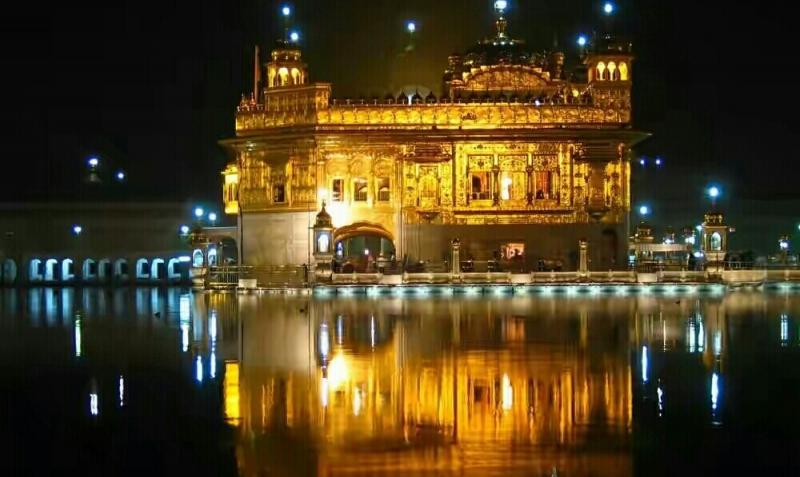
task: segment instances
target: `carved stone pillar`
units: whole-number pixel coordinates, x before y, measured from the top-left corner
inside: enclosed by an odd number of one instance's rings
[[[500,192],[499,177],[500,168],[496,163],[492,168],[493,180],[492,195],[493,201],[493,205],[495,206],[499,205],[499,190]]]
[[[534,186],[533,181],[534,179],[533,174],[534,168],[530,165],[526,166],[527,178],[527,191],[526,195],[527,203],[528,208],[533,206],[534,192]]]

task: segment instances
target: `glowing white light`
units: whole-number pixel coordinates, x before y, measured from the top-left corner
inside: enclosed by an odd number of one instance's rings
[[[642,370],[642,379],[643,383],[648,383],[648,347],[643,345],[642,350],[641,364]]]
[[[409,21],[407,24],[407,30],[409,33],[413,33],[416,31],[417,27],[416,28],[416,23],[412,21]]]
[[[90,393],[90,414],[93,416],[97,416],[99,413],[99,397],[97,393],[93,392],[94,393]]]
[[[646,164],[646,159],[643,158],[639,160],[639,162],[641,166],[645,166]]]
[[[718,198],[720,194],[721,193],[719,188],[715,186],[713,186],[708,189],[708,195],[712,198]]]
[[[203,217],[205,213],[204,209],[201,207],[196,207],[194,210],[194,214],[197,219],[198,217],[198,219]]]
[[[336,338],[338,344],[342,344],[343,340],[343,318],[340,314],[337,318],[336,326],[337,328],[336,332],[337,334]]]
[[[696,329],[694,321],[690,320],[687,326],[687,344],[689,353],[695,353],[697,346],[697,340]]]
[[[495,10],[501,13],[502,13],[507,9],[508,5],[508,1],[506,0],[496,0],[494,4]]]
[[[364,251],[364,255],[367,256],[369,256],[370,252],[369,249],[365,249]]]
[[[82,340],[81,323],[81,319],[76,319],[74,327],[75,356],[80,358],[82,351]]]
[[[720,330],[716,330],[713,335],[713,349],[714,355],[719,356],[722,350],[722,334]]]
[[[702,353],[704,351],[705,341],[705,331],[703,323],[702,318],[698,318],[698,336],[697,341],[698,351]]]
[[[656,158],[655,163],[656,166],[661,166],[662,164],[662,159],[660,158]]]
[[[189,295],[182,295],[179,300],[179,318],[182,342],[182,351],[185,352],[189,349],[190,309],[190,300]]]
[[[788,250],[789,246],[789,241],[784,239],[781,239],[779,242],[779,246],[782,251]]]
[[[353,395],[353,413],[355,416],[359,416],[362,405],[362,401],[361,392],[360,388],[356,388]]]
[[[502,200],[509,200],[510,198],[511,186],[513,182],[510,177],[506,177],[502,179],[501,196]]]
[[[328,402],[329,386],[328,379],[322,376],[320,386],[320,399],[322,407],[328,407]]]
[[[328,378],[331,388],[335,390],[339,389],[349,378],[349,368],[345,357],[338,353],[331,361],[328,367]]]
[[[88,159],[88,165],[93,169],[98,167],[100,162],[99,163],[99,159],[97,157],[93,157]]]
[[[118,171],[116,175],[116,177],[118,181],[122,181],[124,180],[126,176],[124,171]]]
[[[787,346],[786,345],[789,339],[789,329],[788,316],[784,314],[780,318],[780,338],[783,346]]]
[[[659,415],[660,417],[663,413],[663,396],[664,394],[662,389],[659,385],[657,388],[658,405]]]
[[[716,372],[712,373],[711,388],[711,395],[712,411],[717,409],[719,393],[720,392],[719,385],[719,378]]]
[[[535,106],[539,106],[541,105],[541,101],[538,99],[537,98],[534,102]]]
[[[181,235],[188,235],[190,231],[190,227],[186,225],[182,225],[180,228],[180,231]]]
[[[370,325],[370,329],[371,347],[375,348],[376,338],[376,329],[375,320],[374,316],[371,316]]]
[[[217,214],[213,212],[211,212],[208,214],[208,218],[212,223],[216,221],[217,219]]]
[[[119,406],[122,407],[124,406],[124,379],[122,375],[120,375],[118,383],[119,401]]]
[[[195,377],[198,383],[202,383],[203,379],[203,367],[202,360],[200,356],[197,356],[196,360],[195,373]]]
[[[505,411],[511,410],[513,405],[513,389],[510,382],[509,376],[507,374],[503,374],[501,383],[502,389],[502,409]]]
[[[577,42],[579,46],[584,47],[587,45],[588,41],[587,37],[584,35],[580,35],[578,38]]]
[[[330,349],[330,345],[329,341],[330,339],[329,334],[328,327],[326,323],[322,323],[320,326],[319,341],[319,348],[320,354],[326,361],[329,354]]]
[[[191,257],[187,256],[181,256],[177,258],[180,263],[187,263],[191,262]]]
[[[650,212],[649,206],[643,205],[641,207],[640,205],[639,211],[640,215],[645,216],[647,216]]]
[[[81,225],[73,225],[72,230],[72,231],[74,235],[79,235],[82,233],[83,229]]]
[[[610,15],[614,13],[615,9],[616,9],[614,4],[610,2],[606,2],[603,7],[603,10],[606,15]]]
[[[216,354],[214,349],[212,347],[212,352],[210,353],[209,364],[209,372],[210,376],[212,379],[216,377]]]
[[[284,5],[282,8],[281,13],[282,11],[283,16],[287,17],[291,15],[291,7],[287,5]]]
[[[211,340],[212,344],[216,342],[217,336],[217,315],[216,310],[211,310],[209,318],[209,336]]]
[[[299,33],[296,31],[292,31],[289,36],[291,42],[296,43],[299,41],[300,37]]]

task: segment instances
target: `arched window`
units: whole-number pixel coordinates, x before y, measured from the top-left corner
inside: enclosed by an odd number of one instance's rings
[[[622,81],[628,81],[629,79],[629,73],[627,64],[625,62],[621,62],[618,69],[619,73],[619,79]]]
[[[202,267],[204,263],[204,256],[202,250],[198,249],[194,249],[192,257],[192,261],[193,267]]]
[[[605,75],[606,73],[606,66],[604,62],[599,62],[596,67],[596,80],[600,80],[601,81],[606,79]]]
[[[710,240],[710,247],[712,251],[721,251],[722,247],[722,238],[719,232],[715,232],[711,235]]]
[[[288,68],[284,67],[282,67],[278,70],[278,74],[280,81],[279,81],[281,86],[285,86],[289,84],[289,72]]]
[[[361,178],[353,179],[353,200],[357,202],[366,202],[368,199],[368,183],[366,179]]]
[[[298,85],[302,84],[301,75],[300,71],[296,68],[292,68],[291,72],[292,82],[293,85]]]
[[[613,81],[617,81],[619,72],[618,72],[616,63],[612,61],[613,62],[609,62],[607,67],[609,79]]]
[[[377,191],[378,189],[377,200],[380,202],[387,202],[391,200],[390,180],[387,178],[377,178]]]

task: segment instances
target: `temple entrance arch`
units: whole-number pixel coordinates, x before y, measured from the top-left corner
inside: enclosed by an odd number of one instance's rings
[[[369,222],[357,222],[350,225],[335,229],[333,236],[335,269],[337,273],[360,272],[377,272],[396,260],[394,238],[392,234],[380,224]]]

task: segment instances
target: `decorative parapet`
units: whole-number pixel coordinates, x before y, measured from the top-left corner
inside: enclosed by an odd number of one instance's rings
[[[238,111],[236,119],[236,130],[240,135],[276,127],[306,125],[340,126],[393,127],[409,128],[424,127],[492,129],[490,128],[536,128],[557,127],[561,125],[628,125],[632,119],[629,107],[607,107],[577,105],[526,105],[511,104],[387,105],[355,105],[335,106],[322,110],[307,108],[288,111],[257,109],[249,111]]]

